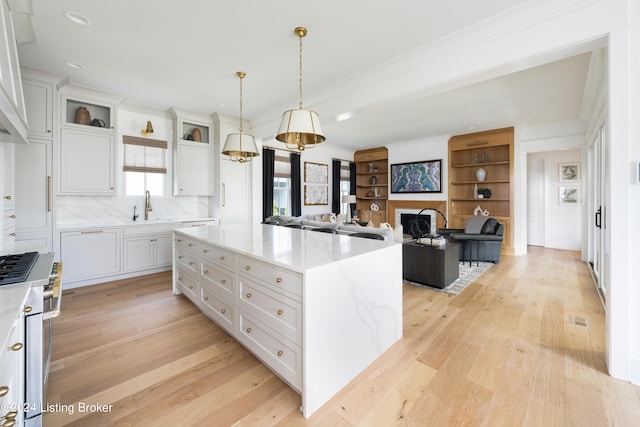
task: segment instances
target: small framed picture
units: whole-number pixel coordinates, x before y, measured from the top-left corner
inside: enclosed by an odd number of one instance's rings
[[[560,186],[559,189],[559,205],[579,205],[581,201],[580,200],[580,187],[574,186]]]
[[[573,163],[563,163],[559,164],[559,182],[580,182],[580,162],[575,162]]]

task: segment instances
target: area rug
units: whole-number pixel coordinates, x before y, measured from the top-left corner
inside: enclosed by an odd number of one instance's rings
[[[487,262],[480,262],[477,267],[475,262],[470,267],[468,262],[463,264],[462,261],[459,265],[459,278],[444,289],[435,288],[430,286],[405,280],[405,282],[409,284],[447,293],[453,295],[458,295],[470,284],[477,279],[493,265],[493,263]]]

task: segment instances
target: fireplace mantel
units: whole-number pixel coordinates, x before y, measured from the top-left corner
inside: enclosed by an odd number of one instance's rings
[[[396,209],[416,209],[420,210],[425,208],[436,209],[442,212],[447,217],[447,204],[446,200],[388,200],[388,220],[394,228],[398,225],[395,223]],[[441,216],[437,215],[436,223],[438,228],[444,228],[444,221]]]

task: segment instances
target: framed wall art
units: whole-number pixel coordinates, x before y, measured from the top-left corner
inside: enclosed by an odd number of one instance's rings
[[[559,189],[559,205],[580,205],[580,187],[576,186],[560,186]]]
[[[310,162],[304,162],[304,181],[310,183],[328,183],[328,165]]]
[[[328,205],[328,185],[304,185],[304,205]]]
[[[580,182],[580,162],[574,162],[572,163],[559,163],[559,182]]]
[[[391,164],[391,193],[438,193],[442,192],[441,181],[441,171],[442,159],[434,160],[397,164]]]

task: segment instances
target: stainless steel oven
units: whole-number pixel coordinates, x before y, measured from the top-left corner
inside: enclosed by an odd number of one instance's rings
[[[42,409],[45,405],[46,390],[52,346],[52,319],[60,314],[62,298],[62,269],[60,263],[54,263],[54,255],[50,253],[40,254],[34,252],[23,254],[11,255],[4,258],[0,264],[1,269],[0,284],[30,282],[30,286],[24,308],[25,330],[25,339],[24,343],[25,355],[24,365],[25,369],[25,409],[24,418],[26,427],[42,426]]]

